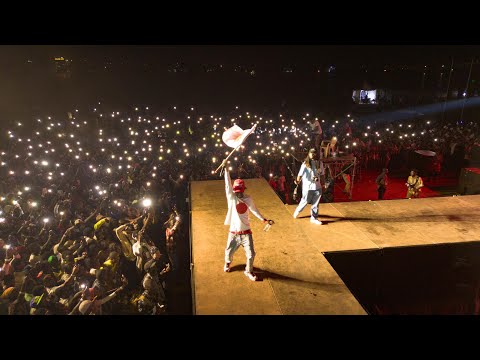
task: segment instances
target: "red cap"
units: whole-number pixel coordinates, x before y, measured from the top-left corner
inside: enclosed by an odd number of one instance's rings
[[[245,185],[244,181],[241,179],[236,179],[233,184],[233,190],[235,193],[240,192],[244,192],[245,188],[246,188]]]

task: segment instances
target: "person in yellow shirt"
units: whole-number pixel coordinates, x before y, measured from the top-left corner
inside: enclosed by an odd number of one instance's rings
[[[104,225],[108,225],[110,221],[110,219],[106,217],[104,217],[102,218],[94,224],[94,230],[97,231]]]
[[[422,178],[418,175],[417,170],[413,169],[412,169],[406,183],[405,183],[407,187],[407,191],[406,198],[410,199],[411,198],[418,198],[420,194],[422,186],[423,187],[424,186]]]

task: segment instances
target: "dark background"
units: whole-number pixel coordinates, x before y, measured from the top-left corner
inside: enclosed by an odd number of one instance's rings
[[[356,45],[344,44],[274,45],[270,44],[250,45],[217,44],[205,40],[204,45],[117,45],[108,44],[94,45],[0,45],[0,123],[4,125],[17,120],[25,121],[36,114],[63,113],[77,107],[93,106],[98,101],[121,108],[127,106],[151,106],[158,110],[175,105],[180,107],[195,106],[202,112],[227,112],[237,105],[248,111],[320,111],[334,116],[350,112],[352,90],[360,88],[384,88],[427,93],[447,88],[447,71],[442,76],[442,64],[446,69],[455,59],[450,88],[465,88],[472,58],[474,62],[471,78],[473,87],[480,79],[480,45]],[[60,56],[72,60],[68,77],[58,74],[53,58]]]

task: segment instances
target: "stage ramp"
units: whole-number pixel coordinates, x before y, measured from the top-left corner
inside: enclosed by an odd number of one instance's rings
[[[335,251],[350,251],[445,243],[474,241],[480,239],[480,196],[470,196],[359,202],[320,204],[319,218],[325,225],[314,225],[309,222],[309,204],[296,220],[292,216],[295,206],[283,204],[265,179],[246,179],[247,190],[264,216],[276,221],[269,232],[263,232],[263,223],[251,214],[251,221],[256,253],[254,266],[262,281],[251,282],[243,273],[245,265],[245,253],[241,247],[234,256],[231,273],[223,273],[224,253],[229,226],[223,225],[227,209],[223,180],[191,182],[191,204],[192,278],[194,313],[200,315],[223,314],[227,315],[240,314],[262,315],[267,314],[302,315],[358,315],[367,313],[323,255]]]
[[[244,249],[240,248],[234,256],[231,273],[223,273],[224,253],[228,231],[228,226],[223,225],[227,208],[224,180],[191,182],[191,194],[192,252],[195,313],[199,315],[225,314],[365,314],[365,312],[327,261],[308,233],[314,225],[307,220],[296,220],[264,179],[246,179],[247,193],[251,195],[262,214],[276,222],[268,232],[263,231],[263,223],[251,214],[251,219],[256,255],[254,266],[262,281],[252,282],[243,273],[246,259]]]

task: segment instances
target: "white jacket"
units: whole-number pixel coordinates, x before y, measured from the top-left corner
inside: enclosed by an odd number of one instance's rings
[[[263,221],[265,219],[255,205],[253,200],[250,196],[246,195],[241,199],[236,196],[233,190],[229,173],[227,169],[225,169],[225,178],[226,196],[228,205],[228,209],[224,224],[225,225],[230,225],[230,232],[237,232],[244,231],[250,229],[249,210],[258,218]]]

